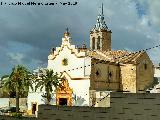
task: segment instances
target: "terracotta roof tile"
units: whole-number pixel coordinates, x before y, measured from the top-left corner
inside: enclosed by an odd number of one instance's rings
[[[98,50],[94,51],[89,51],[88,54],[89,56],[93,56],[91,57],[96,59],[112,62],[114,62],[125,63],[123,64],[127,63],[131,63],[136,64],[138,62],[138,58],[144,53],[144,51],[136,52],[131,52],[124,50],[107,51],[103,51]]]

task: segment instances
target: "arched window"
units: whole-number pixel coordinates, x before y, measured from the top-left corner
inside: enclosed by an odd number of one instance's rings
[[[95,48],[95,37],[93,37],[92,40],[92,50],[96,49]]]
[[[111,82],[113,75],[114,74],[110,71],[109,70],[108,77],[108,82]]]
[[[100,36],[98,36],[97,43],[97,49],[100,49]]]
[[[147,70],[148,65],[147,67],[147,61],[145,59],[144,64],[144,70]]]
[[[144,69],[147,70],[147,63],[144,63]]]

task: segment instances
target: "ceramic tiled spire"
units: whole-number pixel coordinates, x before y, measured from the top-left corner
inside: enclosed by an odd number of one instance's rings
[[[104,19],[103,8],[103,2],[102,4],[101,11],[98,16],[97,18],[97,22],[92,30],[92,31],[97,30],[107,30],[108,28],[106,24]]]

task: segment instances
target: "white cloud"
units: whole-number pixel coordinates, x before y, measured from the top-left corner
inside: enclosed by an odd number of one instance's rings
[[[141,50],[143,49],[152,47],[160,44],[160,32],[159,34],[160,28],[160,13],[159,8],[160,4],[160,0],[124,0],[123,2],[120,0],[112,1],[114,0],[107,0],[105,4],[108,10],[112,11],[111,17],[110,15],[109,17],[111,25],[110,29],[112,29],[113,34],[113,46],[114,48],[130,50],[130,51],[137,50]],[[153,62],[157,64],[158,61],[160,61],[160,49],[156,48],[158,49],[152,49],[148,52]],[[141,9],[143,9],[145,13],[142,13],[141,17],[139,17],[139,12],[136,5],[137,3],[141,5],[138,7],[144,7]],[[104,15],[107,16],[107,14]]]
[[[149,6],[149,10],[148,11],[150,18],[152,22],[155,26],[160,27],[160,9],[159,11],[160,4],[160,0],[149,0],[148,2]]]
[[[160,0],[99,0],[94,0],[90,2],[85,0],[79,0],[78,5],[70,7],[66,6],[42,7],[27,7],[29,6],[22,7],[18,6],[14,7],[1,7],[0,10],[1,15],[0,24],[1,27],[0,32],[0,49],[4,49],[1,51],[7,51],[7,56],[2,62],[9,64],[5,60],[9,57],[13,64],[18,63],[26,64],[32,67],[35,67],[43,63],[47,63],[47,55],[51,47],[55,47],[61,43],[61,38],[63,35],[63,31],[65,27],[69,27],[72,35],[74,43],[80,44],[85,39],[89,44],[89,31],[94,25],[96,21],[98,13],[99,13],[98,9],[102,2],[104,3],[104,13],[107,26],[112,30],[112,49],[124,49],[132,51],[148,48],[160,43],[160,19],[160,13],[159,8],[160,4]],[[153,50],[149,53],[153,61],[159,61],[160,50],[158,48],[157,51]],[[140,18],[136,4],[138,2],[145,12]],[[5,45],[11,43],[12,45],[8,47]],[[27,44],[32,47],[27,47],[26,43]],[[0,58],[3,58],[1,53]],[[16,42],[20,43],[22,44],[17,44]],[[15,43],[15,45],[12,44]]]
[[[153,60],[154,65],[157,66],[160,62],[160,48],[155,48],[150,51],[148,51],[150,58],[154,59]]]
[[[9,53],[7,54],[11,61],[12,62],[18,64],[22,64],[23,62],[24,57],[25,58],[24,54],[18,53]]]

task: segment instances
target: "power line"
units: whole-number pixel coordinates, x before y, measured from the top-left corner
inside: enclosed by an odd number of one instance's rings
[[[133,54],[136,54],[142,52],[148,51],[152,49],[160,47],[160,44],[149,48],[144,49],[134,52],[130,53],[127,55],[122,56],[114,58],[115,59],[117,59],[122,58],[122,59]],[[84,68],[82,67],[87,67],[92,66],[99,63],[102,63],[102,61],[98,61],[100,62],[96,62],[96,63],[83,66],[71,69],[67,70],[64,70],[63,72],[76,70],[79,69]],[[103,100],[111,94],[109,93],[104,97],[102,98],[91,106],[92,107],[96,106],[95,105]],[[91,98],[90,96],[89,98]],[[61,73],[62,73],[62,72],[61,71]]]
[[[98,103],[103,100],[111,94],[109,93],[104,97],[102,98],[98,101],[94,103],[91,107],[93,107]]]
[[[142,52],[148,51],[155,48],[160,47],[160,44],[149,48],[144,49],[134,52],[132,52],[126,55],[121,56],[114,58],[115,60],[120,58],[124,59],[124,58],[133,54],[136,54]],[[90,66],[94,66],[94,65],[99,63],[103,63],[102,61],[101,61],[94,63],[83,66],[78,67],[66,70],[65,70],[59,73],[67,72],[68,70],[68,72],[80,69],[85,68]],[[106,64],[108,63],[104,63],[105,64]],[[92,52],[92,51],[91,50],[91,52]],[[93,52],[94,52],[94,51],[93,50]],[[92,58],[92,57],[91,56],[91,58]]]

